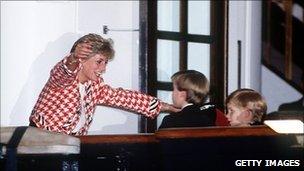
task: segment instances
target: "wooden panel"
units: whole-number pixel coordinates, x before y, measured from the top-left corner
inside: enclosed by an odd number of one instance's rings
[[[79,136],[81,143],[89,144],[106,143],[154,143],[159,141],[159,139],[166,138],[200,138],[209,137],[230,137],[253,136],[274,136],[279,134],[274,131],[270,128],[266,126],[253,126],[251,127],[217,127],[195,128],[176,128],[162,129],[158,130],[155,134],[151,134],[117,135],[97,135]]]
[[[238,159],[284,159],[303,160],[303,147],[298,146],[294,135],[278,134],[266,126],[253,126],[251,127],[214,127],[204,128],[162,129],[153,134],[119,135],[96,135],[79,137],[81,141],[80,170],[140,170],[146,170],[150,171],[159,170],[233,170],[237,169],[234,163]]]
[[[290,80],[292,79],[292,0],[288,1],[284,1],[285,15],[285,36],[285,73],[286,78]]]
[[[221,110],[225,109],[224,108],[224,100],[227,94],[227,72],[225,72],[227,68],[227,39],[227,10],[228,6],[226,1],[211,1],[211,35],[214,40],[211,44],[210,55],[211,55],[210,60],[210,98],[211,102],[216,103]]]
[[[180,1],[180,33],[186,35],[188,32],[188,1]],[[188,55],[188,44],[186,40],[180,40],[179,47],[179,51],[180,55],[179,60],[180,60],[179,65],[179,70],[185,70],[187,69]]]
[[[255,126],[253,127],[224,127],[204,128],[200,128],[194,129],[196,128],[192,128],[186,129],[188,128],[180,129],[166,129],[160,130],[156,133],[156,137],[159,138],[185,138],[216,137],[231,137],[252,136],[269,136],[278,135],[278,133],[277,133],[268,127],[266,126]]]
[[[132,135],[97,135],[79,136],[81,143],[89,144],[106,143],[150,143],[157,142],[155,138],[154,134],[136,134]]]

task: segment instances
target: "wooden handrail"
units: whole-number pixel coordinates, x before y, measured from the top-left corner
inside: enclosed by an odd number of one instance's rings
[[[89,144],[112,143],[150,143],[157,142],[157,140],[155,138],[154,134],[150,133],[152,134],[130,134],[104,135],[92,135],[82,136],[78,136],[78,138],[80,138],[81,143]]]
[[[301,46],[298,44],[301,43],[301,34],[303,23],[293,15],[293,5],[300,3],[293,0],[288,0],[280,1],[271,0],[267,1],[263,1],[263,25],[262,23],[263,31],[263,57],[262,61],[263,65],[269,69],[284,80],[291,86],[300,92],[304,91],[301,85],[300,77],[302,73],[302,66],[301,62],[297,62],[302,58],[301,53]]]
[[[290,80],[292,79],[292,74],[293,76],[292,69],[292,2],[293,4],[292,0],[288,0],[290,1],[284,1],[285,17],[285,77]]]
[[[213,127],[199,128],[171,129],[166,129],[160,130],[156,132],[156,136],[158,139],[165,138],[198,138],[203,137],[201,138],[210,137],[231,137],[252,136],[271,136],[278,135],[278,133],[277,133],[270,128],[266,126],[253,126],[249,127]]]
[[[195,138],[218,137],[231,137],[254,136],[273,136],[280,135],[267,126],[262,126],[240,127],[216,127],[194,128],[177,128],[161,129],[157,131],[153,134],[131,134],[109,135],[97,135],[79,136],[81,143],[87,144],[116,143],[122,143],[126,144],[131,143],[157,143],[161,139],[167,139],[190,138]]]

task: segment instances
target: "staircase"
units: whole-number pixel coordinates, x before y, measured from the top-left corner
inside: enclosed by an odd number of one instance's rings
[[[263,1],[263,22],[262,35],[263,45],[262,43],[263,53],[262,62],[265,66],[271,70],[288,83],[300,92],[304,93],[304,86],[301,78],[304,74],[304,64],[303,60],[304,56],[304,0],[270,0],[268,1]]]

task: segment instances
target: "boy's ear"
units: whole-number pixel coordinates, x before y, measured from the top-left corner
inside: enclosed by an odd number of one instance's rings
[[[251,120],[253,116],[253,114],[251,110],[247,109],[248,110],[245,110],[243,114],[245,117],[246,118],[249,120]]]
[[[181,91],[180,96],[181,94],[181,98],[186,99],[187,99],[187,91]]]

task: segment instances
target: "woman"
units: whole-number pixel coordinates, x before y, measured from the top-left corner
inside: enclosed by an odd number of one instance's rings
[[[105,70],[109,60],[113,59],[114,55],[114,51],[111,40],[102,38],[99,34],[89,34],[82,37],[74,43],[70,54],[58,63],[52,70],[48,81],[40,94],[37,102],[30,117],[30,126],[35,126],[46,130],[73,135],[86,135],[91,124],[96,106],[100,104],[124,109],[139,113],[151,118],[155,118],[161,111],[179,111],[174,106],[165,103],[156,98],[136,91],[126,90],[119,88],[113,88],[106,84],[101,77]]]

